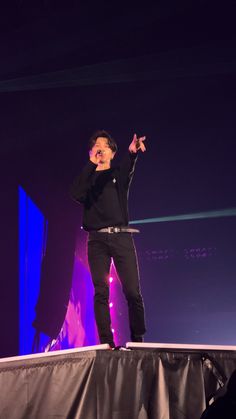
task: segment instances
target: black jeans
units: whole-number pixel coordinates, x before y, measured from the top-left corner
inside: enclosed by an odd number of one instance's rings
[[[112,258],[122,286],[128,304],[129,322],[132,341],[139,341],[146,330],[145,326],[144,305],[140,289],[139,272],[135,248],[131,233],[111,233],[90,232],[88,238],[88,260],[95,290],[94,299],[94,306],[96,322],[101,343],[108,343],[114,347],[113,335],[111,329],[111,322],[109,306],[109,274]]]

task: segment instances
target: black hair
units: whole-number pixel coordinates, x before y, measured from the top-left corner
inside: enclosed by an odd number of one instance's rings
[[[117,144],[107,131],[103,130],[98,130],[93,134],[89,140],[88,147],[89,147],[89,151],[92,149],[96,142],[97,138],[102,137],[102,138],[106,138],[110,149],[115,153],[117,150]]]

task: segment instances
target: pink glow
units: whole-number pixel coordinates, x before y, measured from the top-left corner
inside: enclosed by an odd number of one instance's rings
[[[109,282],[112,283],[113,281],[113,277],[109,277]]]
[[[113,335],[114,341],[116,346],[122,345],[129,340],[129,325],[128,316],[127,303],[122,291],[122,287],[120,281],[113,263],[112,262],[111,271],[109,276],[110,288],[110,296],[109,301],[111,321],[113,331]],[[112,278],[112,286],[111,283],[110,278]],[[110,304],[112,303],[112,309]]]
[[[109,304],[110,309],[111,308],[113,307],[113,303],[111,301]]]

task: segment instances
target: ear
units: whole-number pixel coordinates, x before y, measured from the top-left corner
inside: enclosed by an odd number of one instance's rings
[[[112,155],[112,161],[114,159],[116,152],[113,152]]]

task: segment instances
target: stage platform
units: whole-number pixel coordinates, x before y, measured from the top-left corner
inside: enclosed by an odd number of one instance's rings
[[[236,368],[236,347],[226,346],[217,346],[185,345],[148,343],[142,344],[127,343],[128,350],[112,351],[105,345],[61,351],[57,351],[12,358],[5,358],[0,360],[0,419],[148,419],[199,419],[208,401],[227,380]]]

